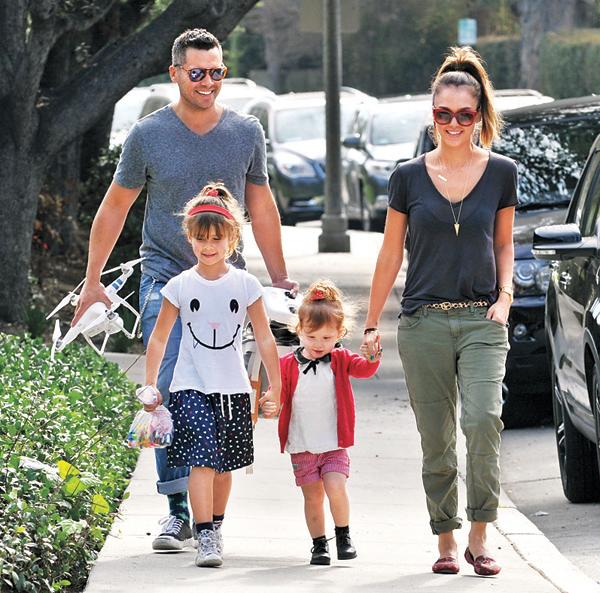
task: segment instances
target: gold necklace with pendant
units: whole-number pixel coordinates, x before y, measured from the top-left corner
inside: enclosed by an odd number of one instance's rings
[[[471,176],[470,175],[465,175],[465,181],[460,199],[460,203],[458,215],[455,214],[454,207],[454,203],[450,198],[448,194],[444,191],[441,192],[448,202],[450,206],[452,215],[454,222],[453,226],[457,237],[458,237],[460,229],[460,218],[461,214],[467,187]],[[443,161],[438,156],[438,162],[446,176],[446,177],[438,173],[437,176],[443,183],[448,183],[448,176],[447,167]],[[473,155],[472,153],[466,168],[469,174],[473,159]]]

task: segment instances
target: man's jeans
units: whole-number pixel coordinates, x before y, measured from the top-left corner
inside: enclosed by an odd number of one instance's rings
[[[139,293],[140,298],[141,324],[144,347],[147,344],[157,319],[163,297],[160,292],[165,283],[156,281],[150,276],[146,274],[142,274]],[[167,463],[167,448],[155,448],[155,455],[156,466],[158,475],[157,488],[159,493],[166,495],[182,492],[187,492],[187,486],[189,471],[188,467],[168,468]],[[169,399],[169,389],[178,355],[181,336],[181,322],[179,317],[171,332],[158,376],[157,387],[162,394],[164,406],[168,405]]]

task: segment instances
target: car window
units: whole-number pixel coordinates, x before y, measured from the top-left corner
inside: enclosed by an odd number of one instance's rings
[[[406,106],[401,106],[374,114],[372,121],[370,135],[370,143],[374,145],[385,145],[412,142],[416,142],[426,114],[430,108],[430,103],[420,105]]]
[[[584,201],[580,224],[579,222],[582,236],[591,236],[595,233],[600,207],[600,170],[598,166],[600,159],[597,152],[592,159],[586,181],[582,187],[580,194]]]
[[[517,164],[519,175],[519,208],[525,208],[568,203],[584,166],[590,147],[600,129],[600,124],[597,119],[583,118],[567,118],[563,116],[549,121],[514,124],[505,129],[499,142],[494,145],[494,150],[515,160]]]
[[[325,110],[324,106],[311,106],[277,110],[275,115],[273,135],[279,143],[284,143],[318,139],[325,139]],[[341,104],[341,130],[343,135],[345,130],[348,130],[351,118],[353,117],[355,106]]]

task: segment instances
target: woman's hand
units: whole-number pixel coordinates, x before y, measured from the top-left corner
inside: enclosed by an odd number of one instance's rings
[[[507,325],[510,308],[510,300],[506,294],[501,292],[496,302],[492,305],[489,308],[486,315],[487,319],[495,321],[503,325]]]
[[[378,329],[374,328],[374,329],[364,334],[363,341],[360,347],[361,354],[368,360],[373,362],[381,358],[382,351]]]
[[[278,414],[280,407],[280,390],[269,387],[268,389],[259,400],[259,404],[265,418],[270,418],[274,417]]]

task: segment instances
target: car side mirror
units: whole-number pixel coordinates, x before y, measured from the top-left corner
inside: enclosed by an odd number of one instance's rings
[[[577,224],[565,224],[539,227],[534,231],[533,246],[532,252],[535,258],[543,260],[562,260],[577,257],[589,257],[597,255],[598,242],[596,237],[582,237],[580,230]]]
[[[362,148],[362,143],[359,134],[355,133],[345,137],[342,142],[342,145],[347,148],[359,149]]]

